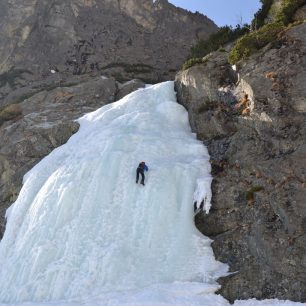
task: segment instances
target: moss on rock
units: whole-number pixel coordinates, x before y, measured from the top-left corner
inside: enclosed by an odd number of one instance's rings
[[[229,63],[234,64],[241,60],[245,59],[256,52],[269,43],[275,40],[278,34],[284,29],[284,25],[279,22],[268,24],[258,30],[248,34],[238,39],[235,45],[231,51],[229,55]]]
[[[19,104],[10,104],[1,109],[0,110],[0,126],[3,122],[11,120],[21,115],[22,114],[22,110]]]
[[[290,28],[290,22],[292,22],[294,14],[301,6],[305,5],[305,0],[282,0],[280,8],[273,13],[273,18],[274,22],[264,25],[255,31],[254,31],[243,36],[237,40],[235,45],[231,51],[229,55],[229,63],[234,64],[241,60],[245,59],[259,50],[265,46],[269,43],[275,41],[277,38],[279,33],[283,31],[288,25]],[[263,5],[261,9],[255,16],[253,23],[254,24],[258,22],[257,26],[263,24],[268,12],[268,9],[271,9],[272,5],[271,1],[266,0],[262,1]],[[259,18],[256,22],[256,15]]]

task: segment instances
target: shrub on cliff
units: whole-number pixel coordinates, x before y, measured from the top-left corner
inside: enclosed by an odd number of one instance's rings
[[[283,0],[282,3],[281,9],[276,13],[276,20],[277,22],[281,22],[285,25],[287,25],[294,20],[291,18],[295,15],[294,14],[297,10],[298,9],[304,5],[306,5],[305,0]]]
[[[248,29],[247,25],[242,26],[238,25],[234,28],[227,26],[222,27],[215,33],[211,35],[210,36],[208,40],[199,40],[197,44],[191,48],[191,57],[196,58],[203,57],[209,53],[217,50],[221,47],[230,42],[235,40],[239,37],[243,35],[248,32],[249,29]]]
[[[254,14],[254,19],[252,20],[251,27],[254,30],[256,30],[263,26],[273,3],[273,0],[261,0],[262,6],[257,13]]]
[[[286,26],[292,22],[292,18],[297,9],[304,5],[305,5],[305,0],[282,0],[281,7],[272,14],[273,23],[265,24],[268,15],[272,13],[271,10],[274,0],[261,0],[262,6],[260,10],[255,14],[251,26],[254,31],[250,32],[248,25],[242,26],[238,25],[234,28],[227,26],[222,27],[215,33],[210,36],[208,40],[200,40],[196,45],[191,48],[191,55],[187,61],[183,64],[183,70],[187,69],[194,65],[202,62],[202,58],[209,53],[217,50],[221,47],[230,42],[237,40],[229,56],[229,63],[234,64],[240,60],[245,59],[269,43],[275,40],[280,32],[284,30]]]
[[[277,36],[284,28],[283,24],[279,22],[280,23],[276,23],[268,24],[264,26],[258,30],[253,32],[238,39],[235,45],[231,51],[229,55],[229,63],[234,64],[240,60],[245,59],[275,39]]]
[[[304,5],[305,5],[305,0],[282,0],[281,7],[279,10],[274,13],[275,14],[274,18],[275,22],[268,24],[264,25],[257,30],[245,35],[239,39],[237,41],[235,45],[231,51],[229,57],[229,63],[234,64],[241,60],[245,59],[269,43],[275,40],[280,32],[284,30],[287,25],[292,21],[292,18],[297,9]],[[267,17],[267,12],[269,1],[265,0],[261,2],[263,2],[263,8],[265,5],[264,13],[258,13],[260,17],[259,21],[263,23],[266,15]]]
[[[191,48],[191,54],[189,58],[183,65],[183,70],[187,69],[191,67],[196,64],[202,63],[202,58],[208,54],[212,52],[217,50],[226,44],[235,40],[249,31],[247,24],[242,26],[238,25],[234,28],[227,26],[221,27],[217,32],[213,34],[206,40],[199,40],[196,45]]]
[[[197,64],[200,64],[204,62],[203,59],[204,58],[191,58],[187,60],[183,65],[182,69],[185,70]]]

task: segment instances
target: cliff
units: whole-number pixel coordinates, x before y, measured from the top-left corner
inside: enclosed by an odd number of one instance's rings
[[[200,231],[214,240],[212,245],[217,259],[229,264],[232,275],[220,279],[221,288],[220,293],[230,300],[253,298],[263,299],[272,298],[287,299],[306,302],[306,261],[305,253],[306,231],[306,209],[305,205],[306,191],[306,101],[305,97],[306,87],[306,22],[292,27],[284,32],[273,42],[246,60],[239,63],[235,71],[228,62],[228,53],[231,47],[213,53],[204,58],[202,63],[179,73],[176,80],[179,101],[188,109],[190,122],[193,130],[208,147],[211,157],[212,173],[214,178],[212,187],[213,195],[211,212],[207,215],[202,211],[195,216],[196,225]]]

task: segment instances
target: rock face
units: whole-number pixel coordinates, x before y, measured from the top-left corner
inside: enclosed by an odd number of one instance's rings
[[[306,4],[304,7],[303,5],[300,9],[299,8],[296,12],[293,18],[295,21],[306,20]]]
[[[188,109],[192,128],[208,147],[211,157],[213,179],[213,195],[211,212],[207,215],[203,212],[196,215],[195,222],[200,231],[214,239],[212,246],[218,260],[228,263],[233,274],[219,280],[222,285],[220,293],[230,300],[243,299],[254,297],[260,299],[275,298],[306,302],[306,258],[305,254],[306,232],[306,97],[306,23],[289,29],[277,42],[269,45],[238,66],[238,73],[232,70],[226,59],[227,52],[216,52],[206,58],[206,62],[179,73],[176,80],[179,101]],[[243,107],[245,93],[248,106]]]
[[[69,0],[65,1],[49,0],[37,0],[15,1],[4,0],[0,2],[0,88],[6,85],[12,87],[22,85],[28,80],[46,79],[54,73],[79,75],[89,73],[96,75],[102,74],[115,77],[119,81],[129,80],[136,78],[152,82],[172,79],[188,55],[191,45],[199,38],[206,38],[217,30],[217,26],[210,20],[201,14],[188,12],[178,8],[164,0],[87,0]]]

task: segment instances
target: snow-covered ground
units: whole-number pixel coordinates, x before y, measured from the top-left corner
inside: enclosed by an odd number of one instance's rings
[[[66,144],[55,150],[38,164],[25,176],[23,188],[17,200],[7,212],[8,221],[5,234],[0,246],[0,305],[39,305],[62,306],[137,305],[141,306],[182,305],[221,306],[229,305],[228,301],[213,293],[218,289],[217,278],[227,273],[227,266],[218,262],[214,258],[209,239],[204,237],[195,229],[193,221],[193,201],[205,199],[205,209],[209,211],[211,194],[210,185],[211,181],[209,157],[206,149],[190,131],[187,112],[177,103],[172,81],[136,91],[118,102],[106,106],[81,118],[81,129]],[[140,160],[145,160],[149,168],[145,187],[135,184],[135,170]],[[303,305],[291,302],[250,300],[235,303],[236,306]]]

